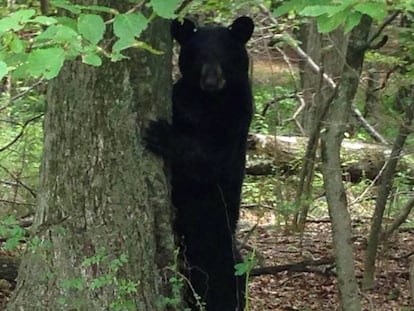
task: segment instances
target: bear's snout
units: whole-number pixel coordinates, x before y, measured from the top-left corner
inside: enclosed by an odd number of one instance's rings
[[[200,81],[200,86],[203,91],[210,92],[216,92],[222,90],[225,85],[226,81],[224,77],[222,67],[218,64],[204,64],[202,67]]]

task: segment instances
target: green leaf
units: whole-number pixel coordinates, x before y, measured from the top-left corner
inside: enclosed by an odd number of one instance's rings
[[[111,61],[114,62],[120,61],[124,59],[128,59],[130,58],[124,55],[119,52],[114,52],[112,53],[111,54]]]
[[[44,31],[35,38],[36,41],[43,40],[51,40],[51,38],[54,42],[61,43],[65,43],[69,42],[70,43],[73,41],[79,36],[78,33],[71,28],[67,26],[59,25],[51,25]]]
[[[296,3],[300,1],[288,1],[286,2],[273,11],[272,15],[276,17],[278,17],[285,14],[298,9],[298,3]]]
[[[109,7],[94,5],[88,5],[86,6],[82,6],[82,8],[84,8],[88,10],[90,10],[102,12],[113,14],[117,14],[118,13],[117,10],[114,9]]]
[[[357,12],[352,12],[352,13],[348,15],[345,21],[344,28],[345,33],[347,33],[351,31],[354,27],[358,25],[361,19],[362,15],[361,13]]]
[[[320,5],[306,6],[300,13],[301,15],[308,16],[316,17],[319,16],[326,14],[329,16],[332,16],[340,13],[341,14],[346,15],[350,14],[350,12],[351,8],[355,1],[356,0],[344,0],[338,5],[331,5],[333,4],[325,5]]]
[[[36,16],[35,18],[30,21],[33,22],[44,25],[50,25],[55,24],[57,23],[57,19],[52,17],[44,16]]]
[[[10,48],[13,53],[20,53],[24,52],[24,47],[26,42],[23,41],[19,39],[20,38],[16,35],[14,35],[13,39],[10,43]]]
[[[11,18],[19,22],[20,23],[25,23],[30,20],[33,15],[35,15],[36,11],[33,9],[22,9],[24,10],[19,10],[15,12],[11,15]]]
[[[19,30],[23,28],[23,25],[20,25],[18,21],[13,19],[10,17],[7,17],[0,19],[0,34],[12,29],[15,30]]]
[[[283,15],[292,11],[301,11],[306,7],[310,6],[327,4],[330,2],[318,0],[292,0],[290,1],[284,1],[284,3],[275,10],[274,10],[272,14],[276,17]]]
[[[64,26],[71,28],[76,31],[77,29],[77,20],[66,16],[60,16],[56,18],[58,22],[58,23]]]
[[[317,5],[313,6],[309,6],[305,7],[302,11],[299,12],[300,15],[307,16],[315,17],[320,16],[326,14],[328,14],[332,8],[332,6],[326,6]]]
[[[0,80],[5,76],[8,74],[8,67],[6,63],[2,61],[0,61]]]
[[[86,54],[88,55],[83,55],[82,60],[83,63],[94,66],[98,67],[101,66],[102,62],[101,58],[98,55],[94,54]]]
[[[174,12],[180,3],[182,1],[178,0],[167,0],[169,1],[161,0],[151,0],[150,4],[153,8],[156,14],[164,18],[173,18],[177,16]]]
[[[5,225],[7,225],[9,226],[17,224],[17,221],[15,216],[14,215],[10,215],[6,217],[2,220],[2,223]]]
[[[72,279],[65,279],[61,281],[61,287],[64,289],[75,289],[82,290],[84,287],[84,280],[83,280],[80,278],[74,278]]]
[[[106,27],[105,23],[101,16],[93,14],[81,14],[78,19],[77,27],[80,34],[86,39],[92,43],[97,44],[103,37]]]
[[[25,25],[35,13],[35,10],[31,9],[27,9],[23,10],[20,10],[15,12],[9,16],[4,18],[0,18],[0,33],[7,31],[12,29],[13,30],[17,31],[23,29]]]
[[[317,20],[318,31],[322,33],[327,33],[334,30],[335,29],[344,22],[344,21],[346,17],[344,14],[339,13],[332,16],[324,15],[320,16]]]
[[[138,37],[144,29],[145,30],[148,24],[148,21],[145,16],[141,13],[131,13],[129,14],[120,14],[115,17],[114,22],[114,31],[115,35],[122,39],[129,38]]]
[[[63,49],[59,47],[52,47],[54,48],[39,49],[33,50],[30,54],[28,58],[28,70],[30,74],[34,77],[44,76],[47,79],[51,79],[57,76],[60,70],[63,65],[65,58],[65,54]]]
[[[7,250],[12,250],[16,249],[20,242],[20,238],[18,237],[14,237],[7,239],[7,240],[4,247]]]
[[[77,6],[73,4],[68,1],[62,0],[63,1],[57,0],[52,0],[51,3],[54,6],[58,8],[61,8],[69,11],[72,13],[76,14],[80,14],[81,12],[81,11],[78,6]]]
[[[385,3],[375,2],[362,2],[364,3],[359,3],[354,6],[355,10],[356,10],[362,13],[370,16],[374,19],[378,20],[379,21],[383,20],[387,15],[387,7]]]
[[[136,42],[136,40],[132,37],[120,37],[120,39],[116,41],[112,48],[113,52],[119,52],[125,49],[132,47]]]

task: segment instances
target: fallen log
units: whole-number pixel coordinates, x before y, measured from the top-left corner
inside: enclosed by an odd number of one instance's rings
[[[246,169],[247,174],[256,175],[266,175],[276,171],[284,173],[297,173],[300,169],[308,141],[308,137],[290,136],[278,136],[258,134],[250,134],[248,140],[247,164]],[[391,150],[388,146],[344,139],[341,152],[342,164],[345,179],[352,182],[358,182],[363,178],[367,178],[373,180],[379,173],[390,155]],[[414,178],[414,157],[405,154],[400,160],[398,169],[407,173],[408,176]],[[317,161],[321,160],[318,154]]]
[[[319,260],[307,260],[299,262],[289,264],[274,266],[254,268],[250,273],[251,276],[257,276],[269,274],[276,274],[283,271],[296,272],[306,272],[315,273],[327,276],[336,276],[336,274],[333,270],[335,261],[334,258],[324,258]]]

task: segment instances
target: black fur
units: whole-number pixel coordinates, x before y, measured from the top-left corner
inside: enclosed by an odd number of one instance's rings
[[[228,311],[243,310],[245,278],[234,276],[234,265],[240,261],[240,256],[235,249],[233,240],[239,216],[241,189],[244,173],[247,135],[252,115],[252,96],[248,73],[249,61],[244,45],[250,37],[254,27],[250,17],[240,17],[229,27],[206,27],[196,28],[192,22],[186,19],[183,24],[176,20],[172,22],[171,33],[181,46],[179,65],[182,76],[173,87],[173,115],[172,126],[165,120],[154,121],[149,125],[144,137],[148,149],[161,156],[170,163],[172,175],[172,202],[176,209],[175,229],[180,241],[183,257],[187,264],[186,274],[196,292],[206,304],[206,311]],[[193,310],[198,310],[195,304],[194,297],[190,290],[186,298]]]

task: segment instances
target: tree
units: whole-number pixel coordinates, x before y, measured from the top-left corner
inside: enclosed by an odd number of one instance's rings
[[[353,100],[356,93],[365,53],[368,40],[368,36],[372,21],[370,17],[365,15],[351,33],[345,59],[345,65],[341,77],[341,83],[338,89],[338,94],[330,106],[325,121],[326,121],[325,132],[321,135],[322,163],[322,169],[330,217],[332,224],[332,230],[336,261],[338,269],[338,280],[343,310],[361,310],[360,300],[358,296],[358,285],[356,281],[354,267],[354,258],[352,242],[351,221],[349,213],[345,189],[342,180],[342,172],[340,158],[340,149]]]
[[[9,310],[164,310],[166,301],[161,299],[168,296],[165,280],[166,268],[171,263],[174,246],[170,220],[171,216],[167,185],[162,163],[144,150],[140,138],[148,118],[157,111],[165,116],[168,112],[171,80],[171,42],[168,32],[168,22],[157,17],[141,39],[164,53],[160,56],[143,50],[128,51],[129,59],[114,63],[104,58],[102,65],[98,67],[87,66],[78,59],[65,63],[57,78],[51,81],[48,87],[47,98],[48,107],[44,127],[44,145],[38,206],[35,218],[34,237],[23,259],[15,292],[8,306]],[[110,1],[108,5],[123,9],[117,1]],[[106,43],[110,42],[111,38],[108,34]],[[77,1],[82,5],[89,1]]]
[[[321,79],[325,81],[326,87],[321,86],[319,92],[327,95],[321,97],[326,99],[316,107],[319,118],[313,127],[311,135],[315,135],[316,139],[310,139],[308,147],[310,159],[315,150],[311,144],[317,142],[321,129],[321,168],[323,175],[324,185],[332,227],[333,242],[338,273],[338,280],[341,305],[344,310],[361,310],[361,304],[358,295],[358,285],[355,278],[353,248],[352,243],[351,220],[348,210],[346,194],[342,179],[342,171],[340,157],[340,149],[358,85],[365,53],[372,41],[369,37],[369,33],[372,22],[371,16],[374,6],[361,6],[355,2],[352,11],[350,5],[338,5],[334,3],[323,6],[305,6],[300,9],[302,14],[317,17],[317,25],[320,32],[329,33],[330,47],[325,54],[329,53],[334,55],[329,59],[335,63],[324,60],[322,56],[324,68],[332,78],[340,77],[339,83],[329,80],[319,68]],[[299,222],[303,228],[306,219],[307,209],[305,205]],[[299,191],[302,197],[302,191],[307,189],[302,186]],[[310,174],[302,173],[302,179]],[[278,11],[283,12],[288,5]],[[349,39],[346,33],[350,31]],[[301,75],[305,77],[310,75]]]

